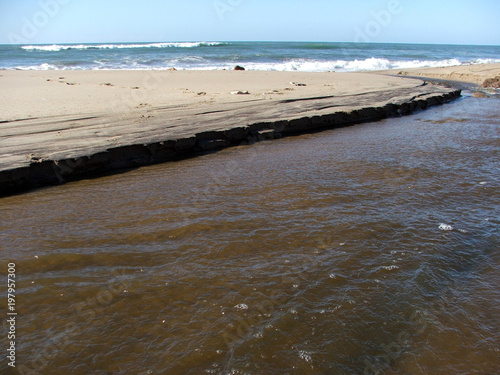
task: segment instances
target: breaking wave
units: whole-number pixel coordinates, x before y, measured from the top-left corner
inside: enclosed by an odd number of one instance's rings
[[[24,50],[31,51],[58,52],[60,51],[73,50],[106,49],[124,49],[147,48],[185,48],[208,47],[213,46],[224,45],[227,43],[215,42],[173,42],[169,43],[127,44],[95,44],[61,45],[53,44],[55,45],[29,45],[20,47]]]
[[[344,72],[365,71],[418,68],[433,67],[442,67],[455,66],[467,64],[472,64],[487,63],[483,60],[463,62],[457,59],[449,59],[436,61],[426,60],[412,60],[408,61],[402,60],[392,60],[381,58],[370,58],[362,60],[351,60],[320,61],[314,60],[292,60],[281,63],[249,63],[244,66],[250,70],[265,70],[288,71],[309,71],[313,72],[332,71]],[[500,62],[500,60],[488,61],[489,63]]]

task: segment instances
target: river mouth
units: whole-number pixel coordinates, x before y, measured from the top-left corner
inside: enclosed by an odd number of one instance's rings
[[[275,374],[349,374],[370,373],[403,374],[496,373],[499,369],[499,235],[499,110],[496,101],[467,97],[456,102],[407,117],[232,148],[197,158],[137,169],[128,173],[72,183],[2,199],[3,264],[16,262],[18,289],[18,364],[42,374]]]

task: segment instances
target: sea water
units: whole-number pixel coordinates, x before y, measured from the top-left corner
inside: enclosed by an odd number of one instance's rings
[[[127,69],[197,69],[202,70],[231,69],[237,64],[253,70],[302,71],[364,71],[386,69],[400,69],[500,62],[500,46],[476,46],[356,43],[267,42],[170,42],[166,43],[114,43],[90,44],[20,45],[0,45],[0,69],[42,70],[89,69],[97,70],[102,69],[112,70]]]

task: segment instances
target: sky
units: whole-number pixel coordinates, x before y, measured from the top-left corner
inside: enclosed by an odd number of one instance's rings
[[[27,44],[130,42],[206,41],[297,41],[455,44],[500,45],[500,0],[258,0],[43,0],[0,0],[0,44]]]

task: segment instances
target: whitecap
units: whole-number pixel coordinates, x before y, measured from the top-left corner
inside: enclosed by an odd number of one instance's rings
[[[44,63],[43,64],[31,66],[18,66],[12,69],[17,70],[40,70],[44,71],[51,70],[61,70],[60,68],[52,64]]]
[[[227,43],[217,42],[167,42],[163,43],[148,43],[126,44],[85,44],[63,45],[59,45],[55,44],[51,45],[31,45],[21,46],[22,50],[31,51],[56,52],[73,49],[77,50],[100,49],[123,49],[146,48],[193,48],[207,46],[213,46],[224,45]]]

